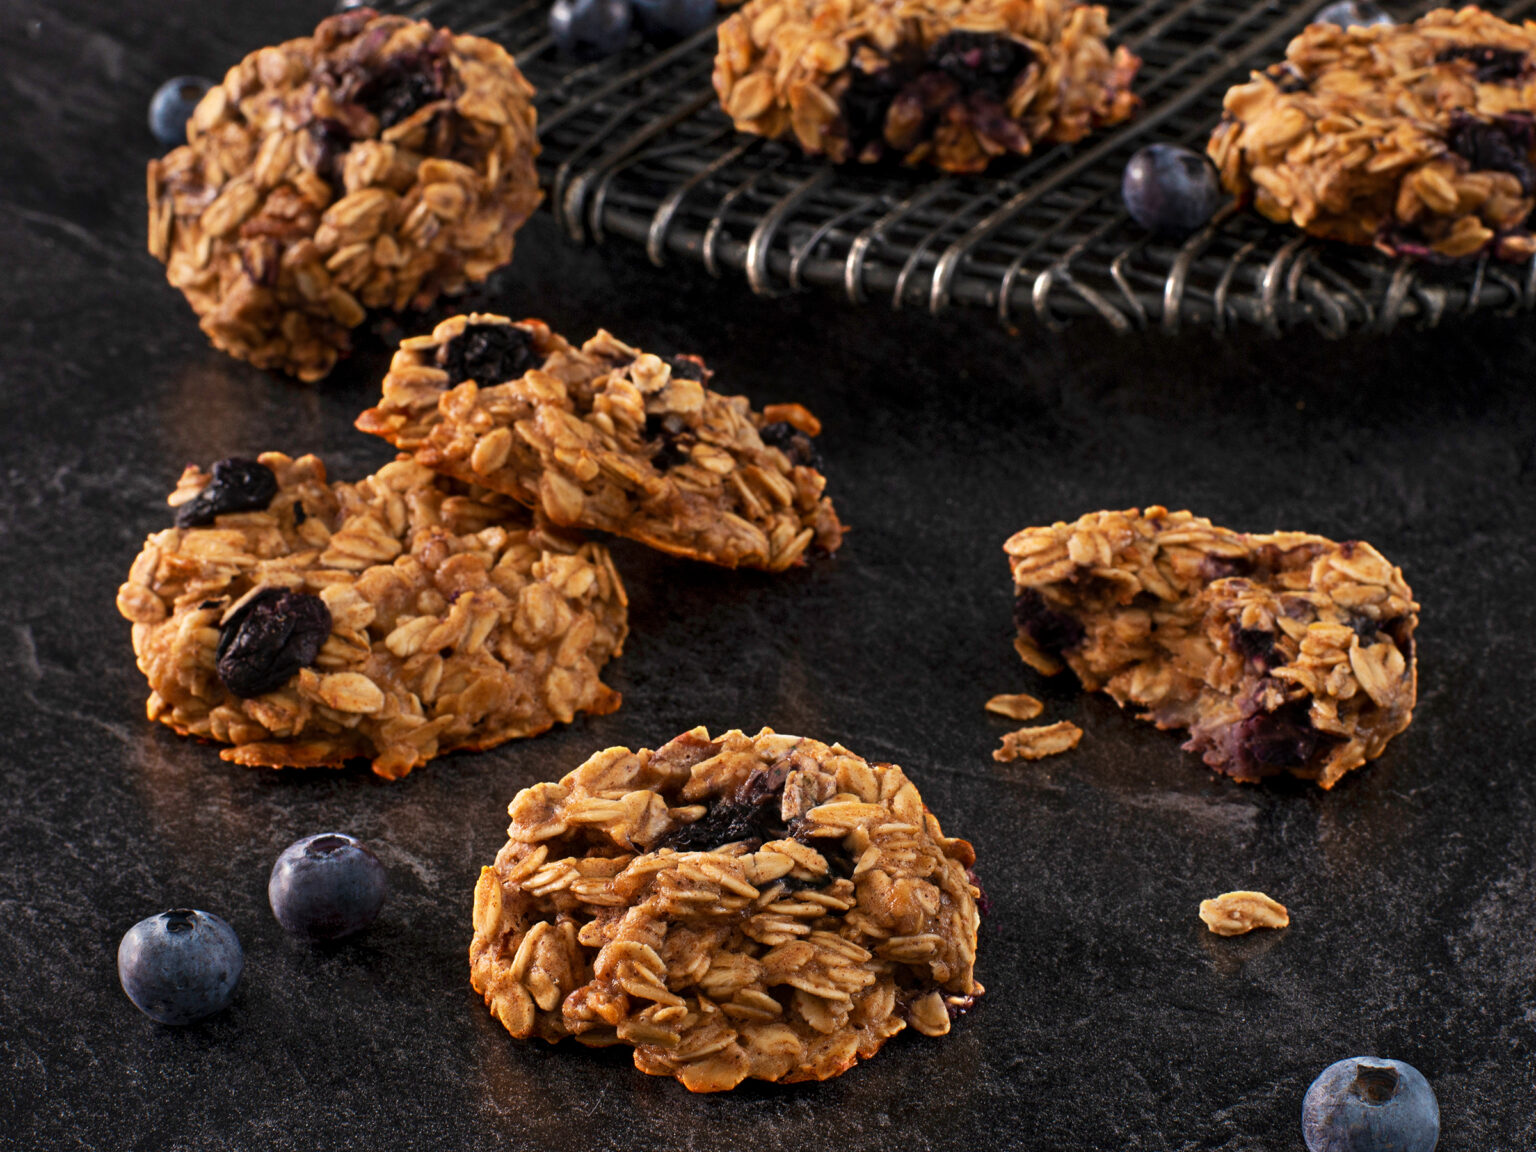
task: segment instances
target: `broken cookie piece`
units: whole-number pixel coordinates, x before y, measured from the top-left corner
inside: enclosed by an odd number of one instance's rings
[[[171,497],[178,525],[150,536],[118,594],[118,611],[133,623],[132,646],[150,687],[148,715],[181,733],[231,744],[221,758],[250,765],[308,767],[367,757],[378,775],[392,779],[451,749],[483,749],[569,721],[580,711],[602,714],[618,708],[619,696],[599,680],[599,669],[620,651],[628,628],[626,595],[606,549],[541,525],[514,501],[449,480],[403,459],[356,483],[328,483],[321,460],[272,452],[253,460],[222,460],[210,473],[189,466]]]
[[[722,564],[778,571],[803,562],[808,550],[830,553],[839,547],[844,530],[825,491],[813,440],[821,426],[807,410],[792,403],[755,411],[744,397],[722,395],[707,387],[713,373],[695,356],[662,357],[642,352],[601,331],[578,349],[535,319],[516,323],[496,315],[467,315],[445,320],[429,335],[403,341],[385,378],[381,403],[360,415],[356,427],[384,438],[435,471],[505,494],[542,512],[553,524],[614,532],[672,554]]]
[[[655,750],[606,749],[559,781],[526,788],[511,802],[509,840],[476,885],[471,980],[495,1016],[515,1037],[632,1045],[637,1069],[675,1078],[693,1092],[729,1090],[748,1077],[785,1082],[828,1079],[869,1058],[904,1027],[937,1037],[984,991],[973,975],[979,921],[971,844],[945,835],[900,767],[870,763],[841,747],[764,730],[751,737],[732,730],[715,739],[698,727]]]
[[[1220,528],[1196,516],[1157,507],[1087,514],[1075,522],[1022,530],[1005,543],[1015,586],[1016,647],[1027,663],[1050,675],[1069,665],[1089,690],[1102,690],[1162,728],[1186,728],[1191,736],[1184,746],[1217,770],[1245,782],[1287,771],[1330,789],[1345,773],[1380,755],[1391,738],[1408,727],[1416,697],[1415,645],[1418,607],[1401,573],[1368,544],[1293,532],[1251,535]]]

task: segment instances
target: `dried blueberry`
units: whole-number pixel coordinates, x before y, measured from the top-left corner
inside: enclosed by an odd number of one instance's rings
[[[792,464],[820,470],[822,462],[811,438],[786,421],[767,424],[758,431],[764,444],[781,449]]]
[[[1205,225],[1214,214],[1221,200],[1221,191],[1215,167],[1206,156],[1186,148],[1165,144],[1152,144],[1139,149],[1126,165],[1122,179],[1122,195],[1127,211],[1137,222],[1150,231],[1175,238],[1183,238]]]
[[[1247,661],[1253,662],[1266,670],[1280,661],[1275,651],[1275,633],[1266,629],[1240,629],[1233,630],[1233,649]]]
[[[1017,77],[1034,61],[1034,53],[1027,46],[1007,37],[991,33],[956,31],[943,36],[928,50],[931,66],[956,80],[966,92],[980,92],[998,101],[1006,99]]]
[[[345,193],[341,166],[338,162],[352,144],[351,133],[341,121],[333,118],[322,118],[313,121],[307,126],[308,144],[303,156],[313,171],[328,183],[339,196]]]
[[[446,61],[437,52],[428,49],[414,52],[403,53],[390,59],[358,84],[351,98],[378,118],[381,128],[386,129],[408,118],[421,108],[444,97],[446,86]]]
[[[783,762],[755,770],[731,797],[717,800],[699,821],[676,828],[656,844],[656,848],[670,848],[680,851],[710,851],[727,844],[753,840],[760,842],[784,837],[787,831],[782,821],[780,797],[790,770],[789,762]]]
[[[685,420],[676,413],[661,414],[653,413],[646,416],[644,432],[646,439],[659,445],[651,463],[659,471],[666,471],[690,460],[691,456],[688,450],[693,438]]]
[[[122,938],[116,957],[121,985],[134,1005],[161,1024],[186,1025],[222,1010],[229,1005],[243,970],[243,950],[233,929],[220,917],[197,909],[177,908],[137,922]]]
[[[155,92],[150,105],[148,119],[151,132],[162,145],[173,147],[187,143],[186,125],[197,105],[214,84],[211,80],[196,76],[180,76],[167,81]]]
[[[216,651],[216,668],[220,678],[231,694],[248,699],[277,689],[301,669],[313,663],[331,630],[331,615],[325,603],[315,595],[270,587],[255,594],[223,625]]]
[[[681,353],[680,355],[662,359],[670,368],[671,376],[703,383],[707,380],[709,373],[707,368],[699,358]]]
[[[1039,592],[1029,587],[1017,592],[1014,613],[1014,621],[1019,630],[1026,633],[1035,646],[1048,653],[1058,654],[1081,643],[1086,631],[1080,621],[1068,614],[1050,609],[1045,603]]]
[[[1322,1072],[1310,1086],[1303,1101],[1302,1126],[1308,1152],[1434,1152],[1440,1129],[1438,1102],[1430,1085],[1419,1071],[1403,1061],[1370,1057],[1358,1057],[1337,1061]]]
[[[1392,16],[1370,0],[1339,0],[1324,7],[1313,18],[1314,23],[1336,25],[1340,27],[1390,25],[1396,22]]]
[[[1464,60],[1470,61],[1475,67],[1476,80],[1483,83],[1497,83],[1518,78],[1527,64],[1527,55],[1517,50],[1486,45],[1478,46],[1460,46],[1448,48],[1440,52],[1435,58],[1437,63]]]
[[[1310,701],[1304,698],[1284,704],[1270,713],[1257,713],[1241,723],[1239,731],[1238,761],[1241,767],[1264,773],[1266,769],[1301,767],[1309,761],[1324,737],[1312,724],[1310,717]]]
[[[265,509],[277,493],[279,485],[272,470],[255,460],[231,457],[217,462],[212,466],[212,480],[194,498],[177,509],[175,521],[177,527],[185,528],[211,525],[218,515]]]
[[[517,379],[542,362],[534,345],[532,336],[524,329],[515,325],[471,324],[446,344],[439,354],[440,365],[448,372],[451,386],[471,379],[484,387]]]
[[[1516,176],[1525,195],[1536,191],[1536,167],[1531,164],[1530,154],[1533,138],[1533,123],[1529,117],[1508,115],[1491,122],[1480,121],[1465,113],[1458,112],[1453,115],[1447,138],[1447,144],[1451,151],[1467,160],[1473,169],[1505,172]]]
[[[867,144],[883,138],[889,106],[909,78],[894,64],[873,72],[866,72],[853,65],[848,70],[850,79],[840,98],[840,106],[844,129],[852,151],[856,154]]]

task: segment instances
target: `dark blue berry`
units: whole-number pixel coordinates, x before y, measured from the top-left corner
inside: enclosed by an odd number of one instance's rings
[[[1215,168],[1205,156],[1183,147],[1165,144],[1152,144],[1138,150],[1126,166],[1122,181],[1122,195],[1128,213],[1141,225],[1151,231],[1175,238],[1183,238],[1208,223],[1219,205],[1221,193]]]
[[[233,929],[220,917],[200,910],[176,909],[139,921],[122,937],[117,954],[118,974],[125,993],[139,1009],[162,1024],[187,1025],[227,1008],[243,969],[243,949]]]
[[[1003,101],[1011,91],[1017,79],[1036,58],[1030,48],[1010,38],[992,33],[957,31],[945,35],[933,45],[928,54],[931,66],[956,80],[966,92],[981,92],[997,101]]]
[[[559,51],[564,55],[583,60],[595,60],[612,55],[622,50],[629,38],[634,16],[630,0],[556,0],[549,14],[550,33]]]
[[[1396,23],[1392,16],[1370,0],[1339,0],[1319,10],[1313,18],[1314,23],[1334,24],[1340,27],[1390,25]]]
[[[631,0],[635,19],[643,35],[650,41],[663,44],[677,41],[691,36],[712,24],[716,15],[716,0]]]
[[[214,85],[213,81],[197,76],[180,76],[165,82],[154,94],[149,109],[148,121],[149,127],[156,140],[169,148],[187,143],[186,125],[198,103]]]
[[[1396,1060],[1359,1057],[1338,1061],[1323,1071],[1307,1090],[1302,1109],[1303,1134],[1309,1152],[1433,1152],[1439,1137],[1439,1112],[1435,1094],[1423,1075],[1410,1065]]]
[[[184,528],[211,525],[220,514],[264,510],[280,488],[274,473],[256,460],[232,457],[216,462],[212,467],[211,481],[193,499],[177,508],[175,519],[177,527]]]
[[[230,693],[241,698],[253,698],[278,689],[302,668],[312,665],[330,633],[333,619],[325,602],[315,595],[270,587],[257,593],[223,624],[216,650],[216,671]]]
[[[543,363],[528,331],[515,325],[499,324],[476,324],[468,326],[444,346],[439,354],[439,363],[448,372],[450,385],[455,386],[471,379],[481,386],[490,386],[520,379],[527,371]]]
[[[371,850],[351,836],[339,833],[323,833],[298,840],[282,852],[272,869],[268,887],[269,902],[278,921],[290,932],[313,940],[333,940],[348,936],[370,925],[377,916],[389,892],[385,868]]]
[[[787,422],[774,422],[764,426],[759,430],[761,439],[767,445],[779,448],[793,465],[807,466],[819,470],[822,462],[811,438]]]

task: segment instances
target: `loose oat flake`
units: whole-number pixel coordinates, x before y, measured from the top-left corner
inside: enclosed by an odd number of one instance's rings
[[[1215,898],[1201,901],[1199,915],[1211,932],[1224,937],[1244,934],[1256,928],[1283,928],[1289,925],[1289,915],[1285,907],[1262,892],[1239,890],[1225,893]]]

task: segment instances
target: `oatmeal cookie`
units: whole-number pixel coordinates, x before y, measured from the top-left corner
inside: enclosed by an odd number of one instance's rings
[[[698,727],[654,751],[610,747],[559,781],[525,788],[510,805],[510,839],[476,885],[471,983],[514,1037],[632,1045],[637,1069],[675,1077],[693,1092],[728,1090],[748,1077],[787,1082],[828,1079],[867,1058],[907,1025],[936,1037],[984,991],[973,976],[978,920],[971,844],[945,835],[900,767],[868,762],[839,746],[763,730],[751,738],[735,730],[715,739]]]
[[[357,9],[326,18],[312,35],[251,53],[202,99],[188,125],[189,143],[148,164],[149,251],[167,265],[168,280],[185,294],[213,345],[239,358],[315,381],[329,372],[368,308],[418,308],[484,277],[511,259],[514,233],[539,203],[533,92],[506,51],[491,41],[434,28],[429,23]]]
[[[1157,507],[1087,514],[1074,523],[1024,529],[1006,542],[1016,593],[1017,649],[1026,662],[1048,675],[1060,671],[1064,659],[1089,690],[1104,690],[1122,706],[1133,705],[1160,728],[1188,728],[1186,747],[1218,771],[1247,782],[1286,771],[1329,788],[1347,772],[1380,755],[1391,738],[1409,725],[1416,696],[1415,644],[1418,607],[1401,573],[1368,544],[1293,532],[1249,535],[1214,526],[1208,520]]]
[[[1140,61],[1125,48],[1108,49],[1106,8],[1070,0],[752,0],[720,25],[713,83],[723,107],[739,130],[775,139],[792,134],[806,152],[844,161],[874,162],[889,154],[954,172],[980,172],[998,155],[1028,155],[1036,142],[1075,142],[1097,128],[1127,119],[1138,102],[1128,89]]]
[[[620,651],[627,630],[626,595],[605,548],[547,528],[509,499],[453,482],[403,458],[356,483],[328,483],[321,460],[272,452],[253,460],[221,460],[210,473],[189,466],[171,497],[177,525],[150,536],[118,593],[118,611],[133,623],[132,645],[151,688],[147,714],[179,732],[234,745],[220,753],[225,760],[267,766],[335,766],[352,757],[370,758],[375,773],[394,780],[443,751],[485,748],[571,720],[576,712],[607,713],[619,706],[619,696],[599,681],[600,668]]]
[[[720,395],[706,386],[712,374],[696,356],[664,358],[640,352],[602,331],[577,349],[537,320],[515,323],[493,314],[446,319],[431,335],[404,340],[383,383],[382,403],[359,416],[357,428],[383,437],[434,470],[495,490],[541,510],[553,523],[614,532],[669,553],[723,564],[779,571],[801,562],[808,549],[833,552],[844,532],[828,497],[812,440],[821,425],[800,405],[775,405],[755,412],[744,397]]]
[[[1225,116],[1207,146],[1228,190],[1251,201],[1264,216],[1324,237],[1400,253],[1449,259],[1490,252],[1503,259],[1524,260],[1536,252],[1527,220],[1536,202],[1536,63],[1536,23],[1510,24],[1474,7],[1437,10],[1410,24],[1365,26],[1311,25],[1289,44],[1285,60],[1225,94]]]

